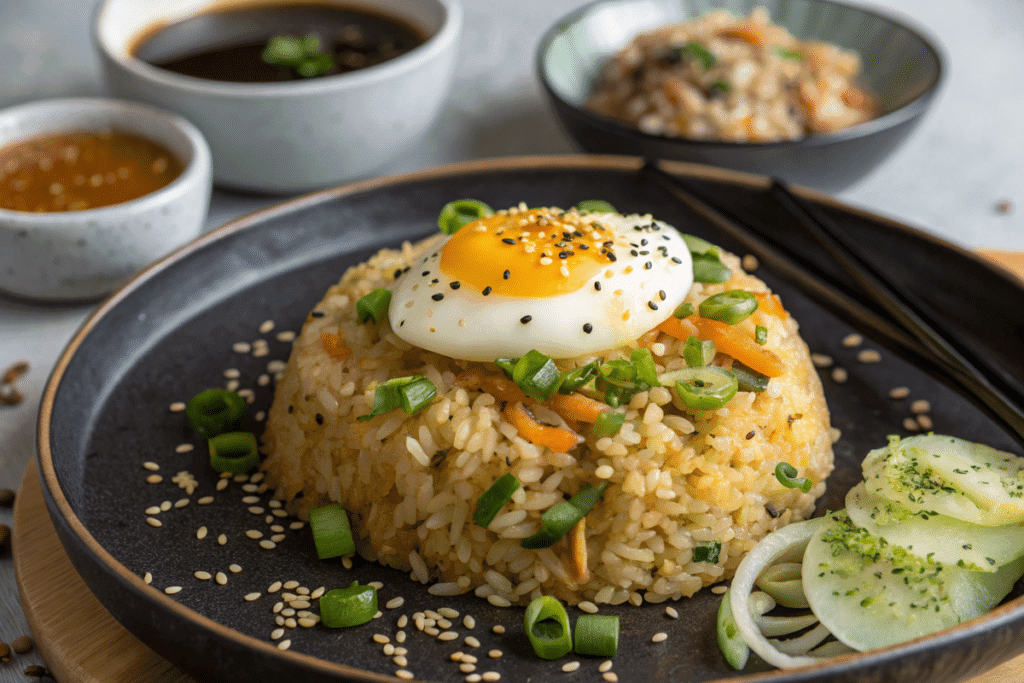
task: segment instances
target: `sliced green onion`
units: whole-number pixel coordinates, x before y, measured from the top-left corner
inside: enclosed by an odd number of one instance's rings
[[[575,208],[581,213],[615,213],[617,212],[614,206],[607,202],[602,200],[585,200],[578,203]]]
[[[736,376],[738,384],[738,390],[759,393],[765,391],[770,381],[769,377],[760,373],[737,361],[734,361],[731,370]]]
[[[356,550],[346,510],[339,504],[331,504],[310,510],[309,517],[309,522],[318,556],[321,560],[353,554]]]
[[[210,465],[216,472],[230,472],[236,474],[243,474],[249,472],[259,464],[259,457],[256,436],[248,432],[226,432],[210,438],[208,442]]]
[[[541,517],[541,530],[521,541],[521,547],[528,549],[538,549],[547,548],[553,545],[567,534],[573,526],[581,520],[592,508],[603,494],[608,485],[608,481],[603,481],[599,486],[594,487],[587,484],[574,496],[570,500],[558,503],[543,513]]]
[[[766,344],[767,340],[767,328],[761,325],[755,325],[755,342],[761,345]]]
[[[486,528],[494,519],[503,507],[507,504],[514,494],[521,486],[521,482],[511,473],[506,473],[495,481],[477,500],[473,514],[473,519],[476,524]]]
[[[719,559],[721,548],[721,541],[717,541],[706,542],[697,544],[693,549],[692,554],[692,558],[693,562],[717,563]]]
[[[717,63],[717,59],[713,53],[705,46],[699,42],[695,41],[690,41],[675,49],[680,58],[688,58],[699,63],[704,71],[711,70]]]
[[[526,609],[524,617],[524,629],[537,656],[546,660],[557,659],[569,653],[572,649],[571,631],[566,611],[558,600],[550,596],[540,596],[531,601]]]
[[[542,402],[548,399],[558,388],[561,381],[561,373],[550,357],[532,349],[515,363],[512,379],[528,396]]]
[[[640,348],[631,351],[631,361],[636,369],[637,378],[649,387],[654,387],[661,386],[657,376],[657,371],[653,356],[650,350],[645,348]]]
[[[626,393],[622,387],[616,387],[614,386],[607,389],[604,399],[605,403],[614,408],[618,407],[624,399]]]
[[[568,394],[578,390],[586,385],[597,376],[598,372],[599,361],[592,361],[592,362],[564,373],[558,391],[563,394]]]
[[[615,386],[626,388],[636,388],[637,371],[632,362],[622,359],[614,359],[606,362],[599,367],[599,376],[602,381]]]
[[[681,399],[691,408],[702,410],[719,409],[734,397],[738,389],[738,383],[736,375],[726,369],[710,366],[692,367],[672,371],[661,376],[661,382],[674,381],[676,390]]]
[[[450,202],[443,207],[438,218],[438,228],[447,235],[452,235],[465,225],[478,219],[493,215],[494,211],[486,204],[480,201],[471,199],[464,199]]]
[[[686,364],[690,367],[697,367],[709,365],[714,358],[716,353],[716,348],[713,340],[701,340],[695,336],[690,336],[684,344],[683,355]]]
[[[322,75],[337,65],[332,55],[326,54],[310,55],[294,67],[297,74],[304,78],[310,78]]]
[[[785,59],[799,61],[803,61],[805,57],[802,53],[782,46],[776,46],[775,51],[777,55]]]
[[[813,487],[813,483],[807,477],[797,477],[798,471],[794,466],[787,462],[779,462],[775,469],[775,475],[780,484],[789,489],[798,489],[805,493],[809,493]]]
[[[413,376],[390,379],[376,387],[373,406],[370,413],[357,417],[361,421],[367,421],[376,416],[400,407],[408,414],[414,414],[429,406],[436,394],[436,387],[424,376]]]
[[[710,84],[709,89],[712,94],[716,91],[722,93],[726,93],[730,91],[731,87],[729,83],[723,80],[716,80]]]
[[[199,435],[208,438],[238,429],[244,419],[246,411],[246,400],[235,392],[222,389],[208,389],[197,394],[187,403],[185,412],[191,426]]]
[[[709,297],[700,303],[698,310],[701,317],[715,320],[729,324],[735,324],[749,317],[758,307],[758,302],[755,294],[742,290],[729,290]]]
[[[358,319],[360,323],[365,323],[372,318],[375,324],[381,322],[387,314],[392,296],[392,292],[388,289],[378,288],[367,294],[359,299],[356,304],[356,308]]]
[[[695,309],[693,304],[688,302],[683,302],[673,312],[674,317],[682,319],[691,316]]]
[[[616,411],[607,411],[599,414],[592,428],[592,434],[599,437],[609,436],[613,436],[619,432],[624,423],[625,417],[625,413]]]
[[[319,39],[314,33],[309,33],[303,36],[274,36],[263,50],[261,57],[264,62],[272,65],[294,68],[297,74],[305,78],[320,76],[336,66],[336,62],[331,54],[323,52]]]
[[[509,379],[512,379],[513,372],[516,362],[520,359],[512,358],[500,358],[493,361],[497,365],[505,372]]]
[[[574,650],[576,654],[609,658],[614,657],[617,651],[620,630],[619,625],[619,617],[615,615],[605,615],[583,614],[577,618],[575,626],[575,645]]]
[[[732,613],[730,602],[730,595],[728,590],[722,597],[717,617],[717,638],[719,647],[726,661],[733,669],[740,670],[744,668],[749,656],[749,648],[739,631]]]
[[[731,270],[723,264],[717,256],[706,254],[701,255],[692,255],[693,271],[694,281],[702,283],[716,284],[727,282],[732,276]]]
[[[347,588],[332,589],[319,598],[321,621],[327,628],[341,628],[357,626],[371,621],[374,617],[378,610],[378,602],[376,590],[373,586],[361,585],[354,580]]]
[[[693,256],[710,255],[717,257],[721,254],[721,250],[719,247],[708,241],[690,234],[680,233],[681,237],[686,244],[688,249]]]

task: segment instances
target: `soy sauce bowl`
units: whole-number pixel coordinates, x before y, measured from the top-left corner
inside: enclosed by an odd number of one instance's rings
[[[167,150],[183,164],[182,172],[167,185],[136,198],[112,205],[73,211],[33,212],[0,208],[0,293],[31,301],[68,303],[96,301],[120,286],[136,272],[198,236],[204,227],[212,186],[210,149],[198,129],[180,116],[145,105],[104,98],[65,98],[32,102],[0,111],[0,149],[43,136],[73,132],[93,133],[120,132],[146,139]]]
[[[557,22],[541,40],[537,53],[537,71],[547,98],[563,127],[581,148],[592,153],[624,154],[700,163],[777,177],[828,192],[837,191],[855,183],[889,157],[918,127],[940,88],[944,73],[942,51],[937,41],[907,19],[876,10],[862,8],[830,0],[601,0],[585,5]],[[799,39],[823,41],[858,52],[863,62],[859,82],[880,99],[881,111],[877,118],[840,130],[809,135],[800,139],[765,143],[752,143],[699,140],[646,133],[625,122],[592,112],[584,105],[606,62],[638,34],[668,24],[693,20],[719,8],[743,17],[756,7],[765,7],[774,23],[782,26]]]
[[[409,149],[435,122],[449,90],[462,24],[462,10],[457,0],[325,0],[319,4],[391,16],[415,27],[429,37],[424,43],[393,59],[351,72],[292,81],[264,83],[236,83],[188,76],[162,69],[136,57],[134,47],[154,30],[206,12],[226,9],[221,0],[180,0],[170,3],[141,0],[103,0],[95,16],[94,35],[110,90],[117,96],[143,101],[177,112],[194,122],[207,138],[213,153],[215,183],[222,187],[277,194],[304,192],[372,175]],[[285,0],[252,0],[231,6],[248,8],[282,6]]]

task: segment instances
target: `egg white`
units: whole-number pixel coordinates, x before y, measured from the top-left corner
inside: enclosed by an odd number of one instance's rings
[[[663,322],[685,298],[692,284],[692,263],[688,247],[673,227],[649,217],[597,214],[593,217],[617,233],[616,262],[607,264],[579,290],[541,298],[504,296],[492,292],[487,296],[461,283],[453,290],[452,281],[440,268],[441,246],[420,259],[396,282],[389,309],[390,324],[395,333],[408,343],[456,359],[480,361],[520,357],[533,349],[555,358],[571,358],[592,354],[626,344]],[[657,224],[658,229],[640,233],[634,227]],[[639,245],[643,237],[649,244]]]

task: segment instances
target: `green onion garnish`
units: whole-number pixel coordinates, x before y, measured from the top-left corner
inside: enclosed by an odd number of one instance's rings
[[[706,47],[702,44],[696,41],[690,41],[685,44],[675,48],[675,50],[680,59],[687,58],[699,62],[703,70],[707,71],[714,67],[717,63],[717,59],[713,53]]]
[[[375,393],[373,406],[369,414],[360,416],[356,419],[366,421],[376,416],[397,408],[402,408],[407,414],[411,415],[424,409],[430,405],[437,392],[435,385],[424,376],[413,376],[391,379],[377,386]]]
[[[695,282],[714,284],[727,282],[731,278],[732,274],[731,270],[723,264],[717,256],[710,254],[703,254],[697,255],[691,254],[693,266],[693,274]]]
[[[371,319],[376,323],[381,322],[387,314],[392,296],[392,292],[388,289],[378,288],[360,298],[356,303],[356,309],[359,322],[364,323]]]
[[[775,49],[776,54],[782,58],[797,61],[803,61],[805,56],[801,53],[795,50],[781,46],[776,46]]]
[[[568,501],[564,501],[553,506],[543,513],[541,517],[541,529],[531,536],[523,539],[520,546],[527,549],[540,549],[550,547],[567,534],[573,526],[589,512],[603,494],[608,485],[608,481],[603,481],[599,486],[594,487],[587,484],[574,496]]]
[[[264,49],[261,56],[264,62],[272,65],[293,68],[300,77],[308,78],[322,75],[337,65],[331,54],[323,52],[319,39],[315,34],[309,33],[303,36],[276,36],[272,38]]]
[[[719,559],[721,548],[721,541],[714,541],[697,544],[693,549],[692,556],[693,562],[699,562],[716,563]]]
[[[478,219],[493,215],[494,211],[486,203],[471,199],[464,199],[450,202],[443,207],[438,218],[438,227],[445,234],[452,235],[465,225]]]
[[[701,340],[695,336],[690,336],[684,344],[683,357],[688,367],[697,367],[709,365],[714,358],[716,353],[716,348],[713,340]]]
[[[756,296],[749,292],[741,290],[729,290],[707,298],[699,305],[698,310],[701,317],[712,319],[729,324],[734,324],[740,322],[750,316],[758,308],[758,302]]]
[[[357,626],[368,622],[373,619],[378,610],[378,603],[376,590],[373,586],[361,585],[354,580],[347,588],[332,589],[319,598],[321,621],[327,628],[341,628]]]
[[[683,302],[673,312],[674,317],[682,319],[691,316],[695,309],[693,304],[688,302]]]
[[[645,348],[640,348],[631,351],[631,361],[636,370],[636,375],[638,379],[649,387],[656,387],[661,385],[658,379],[656,366],[651,351]]]
[[[721,651],[728,664],[737,670],[744,669],[749,656],[749,647],[741,635],[732,613],[730,601],[730,595],[728,590],[722,597],[717,617],[717,640]]]
[[[813,483],[807,477],[797,477],[798,471],[794,466],[787,462],[779,462],[775,469],[775,475],[778,481],[785,487],[791,489],[798,489],[805,493],[809,493],[813,487]]]
[[[309,522],[319,559],[326,559],[353,554],[356,550],[350,527],[349,519],[346,510],[339,504],[331,504],[310,510],[309,517]]]
[[[568,394],[578,390],[586,385],[597,376],[600,362],[595,360],[585,365],[563,373],[563,377],[558,389],[561,394]]]
[[[532,600],[526,609],[524,617],[524,629],[537,656],[546,660],[558,659],[572,650],[571,631],[566,611],[558,600],[550,596],[541,596]]]
[[[504,506],[521,486],[521,482],[511,473],[506,473],[495,481],[477,500],[473,514],[473,519],[476,524],[486,528],[494,519]]]
[[[765,326],[759,325],[755,325],[755,339],[756,343],[762,345],[766,344],[767,340],[767,330]]]
[[[243,474],[249,472],[259,464],[259,457],[256,436],[248,432],[227,432],[211,437],[208,441],[209,456],[211,467],[218,472],[230,472],[236,474]]]
[[[514,358],[499,358],[493,362],[500,367],[511,380],[515,365],[518,359]]]
[[[624,423],[625,417],[625,413],[616,411],[607,411],[599,414],[592,428],[592,434],[599,437],[609,436],[613,436],[619,432]]]
[[[577,618],[575,626],[575,645],[574,650],[576,654],[603,657],[614,657],[617,651],[619,636],[619,617],[615,615],[605,615],[583,614]]]
[[[723,80],[716,80],[710,84],[709,89],[710,93],[714,95],[716,91],[720,93],[727,93],[731,88],[730,84]]]
[[[550,357],[535,350],[531,350],[517,361],[513,369],[512,379],[528,396],[542,402],[548,399],[558,388],[561,381],[561,373]]]
[[[578,203],[575,208],[581,213],[616,213],[616,208],[604,200],[585,200]]]
[[[679,233],[691,254],[696,256],[705,255],[712,255],[717,258],[721,252],[721,248],[701,238],[689,234]]]
[[[235,392],[222,389],[208,389],[197,394],[187,403],[185,412],[192,428],[201,436],[208,438],[238,429],[244,419],[246,410],[246,401]]]
[[[742,391],[757,392],[763,392],[769,384],[770,378],[752,369],[738,361],[734,361],[731,370],[737,377],[738,386],[738,390]]]
[[[660,377],[663,384],[674,382],[676,390],[681,399],[692,409],[711,410],[720,408],[735,396],[738,389],[738,382],[734,373],[719,367],[709,365],[697,367],[689,367],[665,373]]]

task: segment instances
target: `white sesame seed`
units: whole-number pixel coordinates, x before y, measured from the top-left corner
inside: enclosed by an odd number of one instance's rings
[[[304,586],[300,586],[295,589],[296,594],[303,595],[309,596],[310,592],[309,588]]]
[[[473,663],[463,661],[459,666],[459,670],[463,673],[473,673],[476,669],[476,665]]]
[[[274,321],[270,320],[267,320],[260,325],[258,329],[261,334],[266,334],[270,332],[274,329],[275,325]]]
[[[251,506],[248,508],[248,512],[255,515],[263,514],[266,510],[260,506]]]
[[[816,368],[826,368],[831,367],[834,363],[833,358],[825,354],[819,353],[812,353],[811,358],[812,362]]]
[[[145,515],[155,515],[160,514],[161,510],[159,506],[149,506],[145,511]]]
[[[833,381],[837,383],[845,383],[848,378],[848,372],[844,368],[838,367],[833,369],[831,376]]]
[[[193,573],[195,578],[201,580],[209,580],[213,577],[209,572],[200,570]]]
[[[617,674],[611,671],[602,674],[602,678],[609,683],[617,683],[618,679]]]
[[[271,540],[276,543],[279,543],[285,540],[285,538],[286,538],[284,534],[275,534],[271,536]]]
[[[187,443],[182,443],[175,447],[175,453],[182,454],[192,452],[195,448],[193,444]]]
[[[277,340],[281,342],[288,343],[294,341],[296,337],[296,333],[292,331],[281,331],[276,336]]]
[[[182,589],[182,586],[169,586],[164,589],[165,594],[172,595],[179,593]]]
[[[678,619],[679,615],[678,611],[672,606],[666,606],[665,611],[667,616],[673,619]]]
[[[382,653],[387,656],[394,656],[396,647],[390,644],[385,644],[382,649]]]
[[[445,642],[454,640],[458,638],[459,634],[454,631],[443,631],[437,636],[438,640],[445,641]]]
[[[758,269],[759,263],[757,257],[751,254],[747,254],[742,257],[741,264],[742,268],[747,272],[752,272]]]
[[[197,504],[202,505],[207,505],[213,503],[215,497],[211,496],[205,496],[197,500]]]
[[[929,401],[923,399],[919,399],[912,402],[910,406],[911,412],[917,414],[929,412],[931,410],[931,406]]]
[[[146,521],[150,526],[160,528],[158,527],[162,527],[162,522],[158,519],[154,517],[146,517]]]
[[[398,619],[396,623],[399,629],[401,629],[406,627],[409,621],[408,616],[403,614]]]
[[[388,601],[385,605],[386,609],[396,609],[402,606],[405,601],[403,597],[397,597]]]
[[[867,364],[880,362],[882,358],[881,354],[876,350],[870,349],[866,349],[856,354],[859,362]]]
[[[241,502],[248,505],[251,505],[259,502],[260,500],[259,496],[253,495],[243,497]]]
[[[599,608],[593,602],[589,601],[581,601],[577,606],[578,608],[587,613],[593,614],[598,612]]]
[[[148,585],[152,583],[153,578],[151,573],[150,572],[146,572],[143,578],[144,583]]]
[[[457,662],[463,660],[464,654],[460,651],[456,651],[450,654],[450,659]]]
[[[848,335],[842,339],[842,345],[846,347],[855,347],[859,345],[863,342],[863,338],[861,334],[853,333]]]
[[[410,680],[414,678],[414,674],[406,669],[399,669],[395,671],[395,676],[399,678]]]
[[[259,541],[259,545],[263,548],[269,550],[276,548],[276,543],[267,539]]]
[[[247,601],[251,602],[257,600],[261,597],[261,593],[257,592],[252,592],[245,595],[244,598]]]
[[[284,517],[288,516],[288,512],[282,509],[274,509],[273,508],[272,513],[275,517]]]
[[[392,659],[393,663],[398,666],[403,667],[408,665],[408,659],[403,655],[395,655]]]
[[[473,673],[466,676],[464,680],[468,683],[479,683],[482,679],[481,674]]]
[[[150,471],[158,471],[160,468],[157,463],[150,461],[146,461],[148,462],[143,463],[143,467]]]
[[[481,680],[487,682],[494,682],[500,680],[501,676],[499,672],[493,671],[489,671],[482,674]]]
[[[153,474],[146,477],[146,482],[152,484],[157,484],[163,482],[163,477],[158,474]]]
[[[227,575],[223,572],[218,572],[215,576],[215,581],[220,585],[225,585],[228,580]]]
[[[245,533],[248,538],[255,540],[257,540],[263,537],[263,533],[258,530],[252,529],[248,529]]]
[[[917,431],[919,428],[918,423],[916,419],[912,417],[908,417],[903,420],[902,424],[904,429],[908,431]]]
[[[309,628],[313,627],[317,624],[317,620],[310,617],[304,617],[297,620],[298,625],[305,628]]]
[[[312,604],[307,600],[293,600],[291,606],[295,609],[308,609]]]
[[[931,430],[934,425],[932,419],[926,414],[921,414],[917,416],[917,422],[921,430]]]
[[[274,606],[272,611],[276,614],[281,612],[282,611],[284,607],[284,603],[280,601],[278,601]]]
[[[408,650],[404,647],[395,647],[394,652],[394,654],[399,655],[405,656],[408,655]]]
[[[291,643],[291,639],[285,639],[278,643],[277,647],[282,650],[286,650],[290,648]]]
[[[297,622],[295,618],[290,617],[285,619],[284,625],[287,628],[293,629],[297,627]]]
[[[220,534],[217,539],[219,545],[223,545],[222,546],[226,544],[228,539],[227,538],[226,534]]]
[[[481,643],[476,637],[472,636],[467,636],[464,640],[465,645],[472,648],[476,648],[480,647]]]
[[[221,491],[225,489],[229,484],[229,479],[220,479],[217,483],[215,487],[217,491]]]
[[[466,615],[463,619],[463,626],[467,629],[471,629],[475,628],[476,622],[474,618],[470,615]]]
[[[501,658],[503,656],[503,652],[497,649],[493,649],[488,652],[488,656],[493,659]]]
[[[431,626],[426,626],[421,630],[425,633],[430,636],[435,637],[440,634],[440,630],[435,627]]]
[[[376,589],[376,590],[380,590],[383,589],[384,585],[382,582],[378,581],[372,581],[366,584],[366,585],[370,586]]]
[[[612,660],[605,660],[598,666],[598,671],[602,673],[607,672],[612,668],[613,664]]]
[[[166,512],[170,510],[173,504],[169,501],[164,501],[160,504],[159,509],[162,512]]]
[[[185,507],[190,504],[191,500],[187,498],[183,498],[178,500],[174,503],[174,508],[179,509]]]
[[[322,596],[325,592],[325,587],[321,586],[314,590],[310,594],[310,599],[317,599]],[[399,626],[404,626],[404,624],[400,623]],[[399,621],[401,622],[401,618]]]
[[[580,667],[580,661],[572,661],[566,663],[562,665],[562,671],[567,673],[577,671]]]
[[[169,410],[172,412],[183,412],[186,408],[186,404],[183,402],[175,402],[169,405]]]
[[[499,595],[494,594],[487,597],[488,602],[494,606],[499,607],[511,607],[511,602],[507,599]]]
[[[450,620],[443,618],[438,619],[436,624],[439,628],[444,629],[451,629],[452,623]]]
[[[395,639],[399,644],[406,642],[407,633],[403,630],[399,630],[395,635]]]
[[[285,629],[280,627],[275,629],[271,632],[270,637],[273,640],[277,640],[281,638],[285,633]]]
[[[386,644],[390,642],[390,638],[382,633],[377,633],[372,636],[373,641],[379,644]]]
[[[719,585],[712,587],[711,592],[717,595],[721,595],[727,592],[728,588],[723,585]]]
[[[283,617],[291,617],[296,615],[296,611],[293,607],[288,607],[281,610],[280,613]]]
[[[504,626],[500,624],[497,624],[492,627],[492,631],[496,634],[500,635],[505,633],[506,631]]]
[[[230,565],[229,566],[229,570],[233,573],[238,573],[242,572],[243,568],[240,565],[236,564],[232,564]]]
[[[651,641],[655,643],[663,642],[668,639],[668,634],[664,632],[658,632],[652,636]]]

